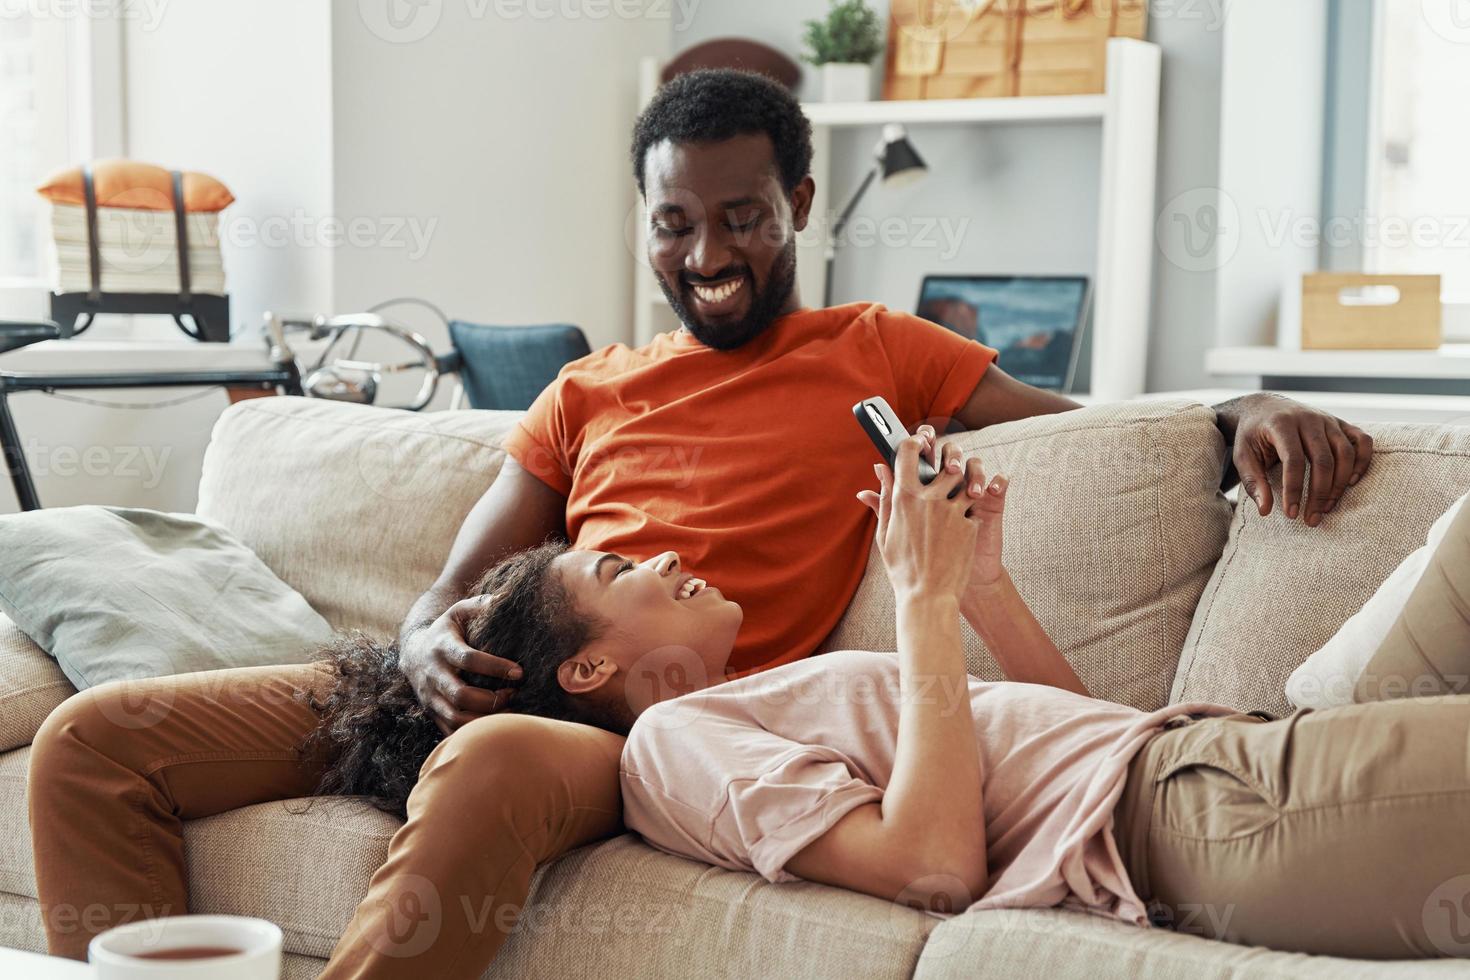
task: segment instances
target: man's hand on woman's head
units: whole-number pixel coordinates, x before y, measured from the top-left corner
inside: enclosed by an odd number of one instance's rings
[[[436,724],[446,736],[476,718],[495,713],[505,707],[513,694],[514,688],[490,691],[465,681],[462,671],[517,681],[522,670],[515,662],[471,647],[465,639],[466,625],[473,616],[498,597],[490,595],[476,595],[457,601],[431,623],[411,632],[400,645],[400,665],[421,704],[429,711]]]
[[[1258,392],[1217,407],[1223,431],[1233,439],[1232,460],[1244,492],[1255,502],[1262,517],[1273,509],[1273,493],[1267,474],[1278,461],[1282,466],[1282,505],[1289,519],[1301,516],[1307,525],[1316,527],[1325,513],[1330,513],[1348,487],[1357,483],[1369,467],[1373,452],[1373,439],[1357,427],[1327,413],[1276,395]],[[1307,483],[1309,466],[1312,479]]]

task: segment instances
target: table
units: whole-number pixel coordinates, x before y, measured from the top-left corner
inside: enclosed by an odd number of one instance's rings
[[[0,977],[30,980],[93,980],[95,973],[90,965],[67,959],[46,956],[14,949],[0,947]]]

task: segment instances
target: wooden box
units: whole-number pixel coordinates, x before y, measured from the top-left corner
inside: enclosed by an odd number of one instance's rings
[[[1373,275],[1354,273],[1313,273],[1302,276],[1301,311],[1301,349],[1437,349],[1442,343],[1440,275]]]
[[[1103,93],[1106,74],[1106,41],[1111,37],[1145,38],[1147,6],[1143,0],[891,0],[884,91],[884,99],[933,99]]]

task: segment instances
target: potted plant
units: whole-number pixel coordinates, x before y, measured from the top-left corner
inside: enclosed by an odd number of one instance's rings
[[[862,0],[831,0],[831,8],[824,20],[805,21],[804,39],[808,48],[802,58],[820,69],[820,100],[825,102],[868,101],[871,91],[871,63],[883,50],[882,33],[876,13]]]

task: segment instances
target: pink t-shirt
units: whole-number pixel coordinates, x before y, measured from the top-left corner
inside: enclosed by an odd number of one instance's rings
[[[773,882],[797,880],[783,865],[853,808],[882,799],[892,773],[898,735],[900,675],[896,654],[833,651],[659,703],[640,715],[626,742],[620,765],[625,824],[658,849],[733,870],[754,871]],[[1237,709],[1206,703],[1175,704],[1151,713],[1041,685],[970,679],[968,689],[982,771],[990,888],[972,909],[1068,906],[1147,925],[1146,910],[1129,882],[1113,836],[1113,814],[1133,756],[1173,716],[1194,712],[1223,716]],[[934,685],[927,693],[953,704],[959,693]]]

